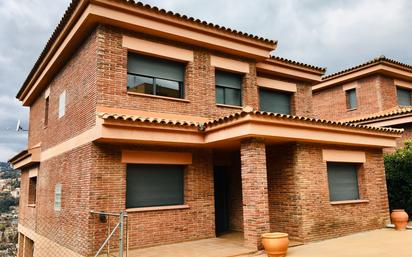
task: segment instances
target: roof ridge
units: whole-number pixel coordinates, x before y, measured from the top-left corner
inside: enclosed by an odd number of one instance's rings
[[[300,66],[307,68],[313,69],[322,72],[324,72],[328,69],[325,67],[321,67],[305,63],[301,62],[300,62],[293,60],[278,56],[272,55],[270,55],[270,59],[272,59],[280,61],[286,63],[295,65]]]
[[[411,65],[394,60],[395,59],[388,58],[384,55],[381,55],[374,58],[360,64],[342,70],[328,75],[322,77],[322,81],[333,78],[340,75],[344,74],[357,69],[370,65],[375,64],[386,62],[402,66],[405,68],[410,69],[412,72],[412,65]]]

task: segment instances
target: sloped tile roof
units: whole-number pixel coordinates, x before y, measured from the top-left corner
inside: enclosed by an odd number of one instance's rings
[[[367,115],[355,117],[347,119],[342,120],[342,122],[355,123],[367,121],[370,121],[383,118],[387,118],[395,116],[400,115],[411,113],[412,113],[412,106],[404,107],[398,107],[400,106],[383,111]]]
[[[243,111],[232,113],[232,114],[217,118],[204,123],[180,120],[172,120],[149,117],[144,117],[132,115],[128,115],[108,113],[103,113],[99,114],[99,118],[105,119],[141,122],[144,123],[152,123],[168,125],[186,126],[193,127],[197,127],[202,130],[221,124],[234,120],[239,119],[248,115],[265,117],[269,117],[286,120],[292,120],[320,125],[332,126],[337,127],[344,127],[364,130],[384,132],[388,133],[399,134],[403,132],[403,129],[397,129],[385,127],[376,127],[364,125],[360,125],[344,122],[331,121],[327,120],[311,118],[289,115],[267,112],[257,111],[249,111],[245,110],[247,111]]]
[[[273,56],[273,54],[270,58],[281,62],[294,65],[299,66],[310,69],[320,72],[325,72],[326,70],[326,68],[324,67],[320,67],[308,64],[307,64],[300,62],[292,60],[277,56]]]
[[[375,58],[359,65],[351,67],[352,68],[345,69],[341,71],[322,77],[322,80],[327,80],[351,72],[355,70],[361,69],[368,66],[373,65],[384,63],[388,63],[398,65],[412,72],[412,66],[386,57],[383,55],[380,56]]]

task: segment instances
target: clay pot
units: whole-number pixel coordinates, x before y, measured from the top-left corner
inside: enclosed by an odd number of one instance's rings
[[[277,232],[273,233],[266,233],[261,236],[262,238],[262,243],[268,256],[271,257],[282,257],[286,255],[288,247],[289,242],[288,235],[287,233],[282,233]]]
[[[405,230],[408,222],[408,214],[402,209],[394,209],[391,214],[391,218],[392,222],[395,226],[395,229],[398,230]]]

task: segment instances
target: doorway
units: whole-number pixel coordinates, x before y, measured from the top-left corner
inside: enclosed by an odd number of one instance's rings
[[[228,172],[224,166],[215,166],[214,169],[214,185],[215,207],[215,226],[216,236],[221,235],[229,230],[228,194]]]

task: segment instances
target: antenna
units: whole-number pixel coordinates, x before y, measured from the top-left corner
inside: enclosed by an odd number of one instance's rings
[[[16,132],[24,131],[28,131],[24,129],[21,127],[21,121],[22,120],[18,119],[16,128]]]

